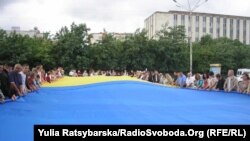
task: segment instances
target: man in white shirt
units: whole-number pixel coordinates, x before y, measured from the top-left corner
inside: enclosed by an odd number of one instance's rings
[[[188,73],[187,75],[186,84],[187,89],[188,88],[192,88],[194,85],[194,80],[195,80],[191,73]]]
[[[224,89],[226,92],[237,91],[238,87],[238,81],[236,77],[234,75],[234,70],[229,70],[228,72],[228,76],[224,84]]]

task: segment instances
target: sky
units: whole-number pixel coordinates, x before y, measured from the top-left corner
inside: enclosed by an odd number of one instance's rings
[[[29,30],[37,27],[42,32],[49,32],[54,35],[62,26],[69,26],[73,21],[77,24],[84,23],[91,29],[91,33],[103,32],[104,29],[109,32],[128,33],[133,33],[136,29],[144,27],[144,20],[156,11],[162,11],[166,12],[170,10],[185,10],[176,6],[173,0],[0,0],[0,29],[10,30],[12,26],[19,26],[23,30]],[[250,2],[247,0],[207,0],[209,1],[196,9],[195,12],[201,12],[223,14],[243,16],[247,16],[250,17]],[[187,0],[176,0],[185,7],[187,4]],[[198,0],[190,0],[191,5],[194,5]]]

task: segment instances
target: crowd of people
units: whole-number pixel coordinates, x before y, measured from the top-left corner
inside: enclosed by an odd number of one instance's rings
[[[220,74],[216,74],[216,75],[212,72],[201,74],[197,73],[194,75],[190,74],[192,73],[187,73],[187,75],[183,74],[183,72],[175,72],[172,76],[168,73],[160,73],[157,71],[133,71],[127,72],[126,70],[124,71],[120,71],[110,70],[106,71],[96,70],[98,71],[90,70],[81,70],[75,71],[77,70],[71,70],[69,73],[70,76],[79,77],[92,76],[96,76],[100,75],[105,76],[128,76],[135,77],[139,79],[155,83],[163,84],[163,85],[179,87],[184,88],[210,90],[219,90],[228,92],[232,92],[232,91],[241,93],[250,94],[250,84],[249,75],[246,73],[243,74],[242,81],[238,82],[238,81],[234,74],[234,70],[230,70],[229,69],[227,78],[225,80]]]
[[[187,73],[187,75],[186,75],[181,72],[174,72],[174,76],[172,78],[170,74],[166,73],[167,74],[158,73],[158,71],[150,72],[145,71],[143,72],[137,72],[140,74],[136,74],[137,78],[148,81],[156,83],[158,83],[166,85],[179,87],[184,88],[196,89],[211,90],[219,90],[227,92],[237,92],[246,94],[250,94],[250,82],[248,73],[244,73],[242,77],[242,81],[238,81],[237,77],[235,77],[234,72],[234,70],[229,70],[228,73],[227,78],[225,79],[219,74],[215,75],[212,71],[208,73],[202,74],[196,73],[198,74],[192,75],[191,73]]]
[[[125,71],[123,71],[108,70],[106,71],[98,70],[96,71],[92,69],[88,70],[77,70],[77,71],[74,69],[69,72],[69,76],[74,77],[79,77],[94,76],[123,76],[128,75],[128,73],[125,69]]]
[[[24,65],[16,64],[13,68],[7,65],[0,65],[0,103],[4,103],[7,98],[8,98],[14,101],[16,100],[18,96],[23,96],[35,91],[38,91],[42,83],[46,81],[50,83],[54,81],[58,78],[62,77],[64,72],[62,68],[60,68],[49,71],[46,74],[45,71],[42,65],[39,65],[35,67],[30,70],[30,69],[29,65],[25,64]]]
[[[99,71],[89,70],[77,70],[71,70],[68,75],[74,77],[99,76],[129,76],[154,83],[157,83],[169,86],[173,86],[177,87],[194,89],[213,90],[221,90],[226,92],[230,92],[234,91],[241,93],[250,94],[250,84],[249,75],[246,73],[243,74],[242,81],[238,82],[238,80],[235,76],[233,70],[229,70],[227,78],[224,80],[220,74],[213,75],[215,74],[212,72],[201,74],[198,73],[194,75],[190,73],[185,74],[181,72],[174,72],[173,77],[168,73],[160,73],[157,71],[129,71],[131,72],[123,71],[119,71],[111,70],[105,71],[97,70]],[[43,82],[47,82],[50,83],[64,76],[64,71],[61,67],[51,70],[46,73],[42,65],[38,65],[30,70],[29,65],[25,64],[24,65],[16,64],[13,68],[7,65],[0,65],[0,103],[4,103],[5,99],[8,98],[12,99],[14,102],[17,98],[17,96],[21,96],[26,95],[31,92],[38,90]]]
[[[47,72],[48,73],[43,73],[44,79],[44,81],[48,82],[49,83],[50,83],[58,79],[58,78],[62,78],[64,75],[64,69],[61,67],[57,67],[59,68],[56,68]]]

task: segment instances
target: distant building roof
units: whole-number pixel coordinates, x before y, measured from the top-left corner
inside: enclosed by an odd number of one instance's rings
[[[192,15],[199,15],[210,16],[214,17],[218,16],[222,17],[233,18],[246,19],[250,20],[250,17],[244,16],[229,15],[223,14],[210,13],[200,12],[192,12]],[[187,11],[181,11],[171,10],[167,12],[159,11],[154,12],[151,16],[157,13],[168,14],[176,14],[174,13],[178,14],[182,14],[187,15],[190,13]]]
[[[6,33],[9,34],[15,32],[16,33],[24,36],[27,35],[31,37],[43,37],[44,35],[42,32],[41,34],[37,27],[33,28],[35,29],[29,30],[21,30],[21,28],[17,26],[14,26],[10,29],[12,30],[6,30]]]

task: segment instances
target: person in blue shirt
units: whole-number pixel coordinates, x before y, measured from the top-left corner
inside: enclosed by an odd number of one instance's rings
[[[176,81],[177,86],[181,87],[182,88],[186,87],[186,76],[181,72],[180,71],[177,75],[178,77]]]

